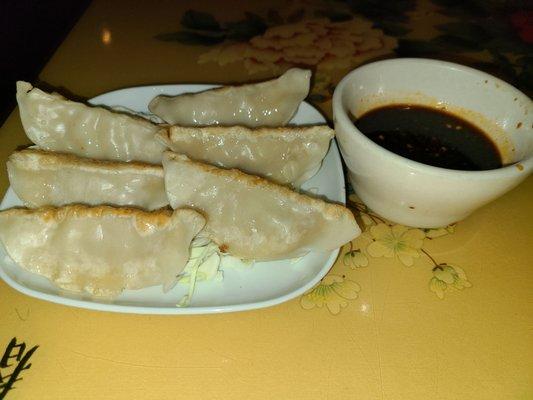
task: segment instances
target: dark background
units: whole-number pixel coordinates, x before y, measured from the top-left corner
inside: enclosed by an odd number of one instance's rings
[[[0,126],[16,105],[15,92],[15,81],[20,80],[35,82],[39,73],[83,13],[90,4],[90,0],[0,0],[0,43],[1,48],[0,77]]]
[[[452,18],[451,22],[437,26],[438,35],[430,40],[410,40],[405,36],[410,31],[407,12],[415,8],[416,0],[342,0],[353,8],[353,13],[339,14],[333,10],[326,10],[326,16],[333,20],[351,19],[354,13],[366,17],[387,34],[397,38],[399,46],[395,54],[400,57],[421,57],[441,59],[471,66],[497,76],[515,86],[530,96],[533,94],[533,0],[429,0],[440,8],[439,12]],[[37,84],[38,74],[90,4],[91,0],[0,0],[0,126],[16,105],[15,92],[15,82],[22,79]],[[205,18],[205,14],[189,11],[182,17],[180,31],[160,34],[154,39],[187,43],[193,38],[197,44],[212,45],[213,32],[206,28],[205,19],[190,17],[195,15]],[[267,26],[248,17],[232,27],[239,26],[236,39],[247,41],[250,37],[263,33]],[[491,62],[482,62],[464,55],[476,51],[488,52],[492,58]]]

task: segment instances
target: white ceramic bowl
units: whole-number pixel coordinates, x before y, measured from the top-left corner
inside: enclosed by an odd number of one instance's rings
[[[462,220],[479,207],[497,198],[517,185],[529,175],[533,168],[533,105],[531,99],[510,85],[490,75],[458,64],[426,59],[395,59],[371,63],[356,69],[343,78],[335,90],[333,98],[334,125],[341,152],[349,171],[349,178],[358,196],[374,211],[392,221],[414,227],[438,227]],[[351,116],[357,118],[367,111],[382,105],[405,103],[432,106],[445,109],[480,127],[497,144],[505,166],[498,169],[482,171],[460,171],[435,167],[412,161],[391,152],[376,144],[360,132],[352,123]]]

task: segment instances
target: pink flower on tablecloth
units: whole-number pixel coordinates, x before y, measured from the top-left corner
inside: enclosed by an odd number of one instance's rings
[[[373,29],[371,22],[361,18],[354,18],[348,21],[338,22],[331,22],[328,18],[303,20],[301,22],[271,27],[262,35],[254,37],[245,43],[235,43],[223,44],[200,56],[199,63],[216,62],[223,65],[233,62],[244,61],[245,68],[251,73],[263,71],[281,72],[291,66],[316,67],[317,71],[337,69],[348,69],[365,61],[386,54],[391,53],[397,44],[396,39],[385,35],[378,29]]]

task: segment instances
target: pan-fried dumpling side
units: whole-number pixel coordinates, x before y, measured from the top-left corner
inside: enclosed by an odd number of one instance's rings
[[[90,107],[84,104],[67,100],[58,94],[49,94],[32,87],[29,83],[20,81],[17,84],[17,98],[21,120],[26,134],[31,141],[46,150],[71,153],[79,156],[100,159],[126,161],[138,161],[156,164],[160,164],[164,146],[154,137],[161,127],[142,118],[122,113],[113,112],[101,107]]]
[[[206,216],[207,222],[205,229],[207,234],[221,249],[236,257],[261,261],[291,258],[300,256],[310,251],[328,251],[337,248],[356,237],[361,232],[353,215],[347,208],[294,192],[287,188],[270,182],[262,178],[245,174],[237,170],[226,170],[190,160],[185,156],[165,151],[163,161],[163,167],[165,171],[165,184],[170,203],[173,208],[189,207],[197,210]]]
[[[165,290],[171,288],[189,259],[189,247],[192,240],[205,224],[205,219],[198,213],[192,210],[177,210],[173,212],[166,210],[148,212],[130,208],[117,208],[106,206],[91,207],[79,205],[57,208],[24,209],[16,208],[0,211],[0,239],[10,257],[22,268],[47,278],[62,289],[99,296],[111,297],[119,294],[125,289],[136,289],[163,284]]]
[[[123,206],[133,206],[151,210],[163,207],[168,204],[164,186],[163,171],[161,166],[133,162],[129,163],[112,161],[100,161],[77,157],[72,155],[45,151],[36,149],[26,149],[12,153],[8,160],[7,167],[11,187],[26,206],[34,208],[45,206],[60,206],[72,203],[79,203],[91,205],[105,204]]]
[[[276,79],[254,84],[250,84],[239,86],[229,86],[208,90],[198,93],[188,93],[172,97],[161,95],[154,98],[149,105],[149,110],[168,123],[186,126],[209,125],[241,125],[250,127],[265,126],[279,126],[287,124],[296,112],[299,105],[308,94],[310,86],[311,71],[294,68],[287,71]]]
[[[323,126],[266,128],[257,128],[253,129],[241,126],[229,127],[188,127],[174,126],[158,135],[167,146],[173,151],[187,156],[193,159],[225,168],[236,168],[247,173],[258,175],[280,184],[291,184],[298,186],[313,176],[318,170],[328,150],[330,142],[334,135],[334,131],[325,125]]]

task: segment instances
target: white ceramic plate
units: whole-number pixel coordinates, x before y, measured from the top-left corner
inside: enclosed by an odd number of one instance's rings
[[[150,314],[199,314],[229,312],[256,309],[275,305],[299,296],[314,286],[328,271],[335,261],[339,251],[335,250],[329,253],[310,253],[297,262],[284,261],[256,263],[251,269],[224,269],[224,279],[220,282],[198,282],[190,307],[180,308],[175,306],[186,292],[187,285],[178,285],[165,295],[159,287],[126,291],[113,301],[100,301],[63,292],[52,285],[47,279],[25,271],[14,263],[0,245],[0,275],[5,282],[22,293],[41,299],[65,305],[103,311]],[[164,85],[130,88],[110,92],[94,98],[89,103],[111,106],[122,106],[138,112],[148,112],[147,105],[154,96],[161,94],[175,95],[180,93],[201,91],[213,87],[210,85]],[[321,168],[315,176],[303,185],[303,190],[310,190],[336,202],[345,202],[345,189],[341,161],[336,143],[333,141]],[[310,124],[325,123],[324,117],[308,103],[302,103],[291,123],[298,124]],[[0,205],[1,209],[23,205],[10,187]]]

